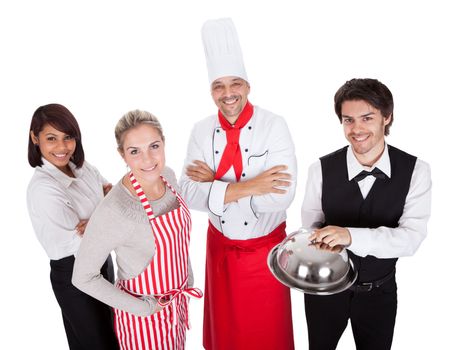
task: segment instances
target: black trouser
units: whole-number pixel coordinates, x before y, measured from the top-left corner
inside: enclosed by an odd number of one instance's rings
[[[70,350],[105,350],[118,349],[118,344],[113,327],[113,320],[111,308],[105,304],[89,296],[73,286],[71,282],[74,262],[74,256],[70,256],[59,260],[50,260],[51,271],[50,277],[53,290],[56,298],[61,308],[63,320]],[[112,283],[114,280],[114,271],[111,257],[109,257],[101,270],[104,277]]]
[[[305,308],[310,350],[329,350],[336,349],[337,344],[347,325],[349,318],[350,320],[357,350],[386,350],[391,348],[397,308],[397,294],[395,278],[392,278],[381,286],[368,292],[356,292],[349,290],[337,294],[325,296],[305,295]]]

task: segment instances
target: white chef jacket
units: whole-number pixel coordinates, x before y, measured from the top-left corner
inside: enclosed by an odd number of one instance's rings
[[[403,256],[410,256],[414,254],[427,234],[427,223],[430,216],[431,200],[431,174],[429,165],[424,161],[417,159],[411,180],[408,194],[405,202],[404,209],[397,228],[384,227],[372,228],[359,228],[347,227],[352,237],[352,243],[348,248],[357,255],[363,257],[370,255],[380,258],[395,258]],[[324,223],[325,219],[321,204],[322,190],[322,173],[321,164],[318,160],[310,166],[308,176],[305,195],[301,210],[302,224],[305,228],[319,227]],[[388,149],[385,144],[385,150],[379,160],[371,168],[361,165],[356,158],[351,147],[347,148],[347,168],[349,181],[363,170],[370,171],[376,167],[382,171],[391,178],[391,167]],[[374,176],[370,175],[358,182],[363,197],[365,199],[376,179]]]
[[[293,142],[286,123],[284,119],[270,112],[255,106],[253,115],[249,122],[241,129],[239,143],[242,152],[243,172],[240,181],[244,181],[252,178],[276,165],[288,165],[287,173],[291,174],[291,187],[284,187],[286,194],[272,194],[244,197],[235,202],[224,204],[225,193],[228,184],[236,182],[236,177],[232,166],[220,180],[204,183],[192,181],[185,173],[185,168],[196,160],[203,161],[215,172],[219,164],[226,145],[226,134],[219,122],[218,116],[211,116],[197,123],[194,127],[189,141],[186,159],[179,184],[181,188],[182,194],[190,208],[208,212],[210,222],[228,238],[244,240],[267,235],[286,219],[286,211],[294,197],[296,185],[297,168]]]
[[[27,190],[27,205],[32,224],[37,237],[50,259],[56,260],[73,255],[77,252],[81,239],[77,233],[75,227],[82,219],[89,219],[94,210],[103,197],[103,184],[109,183],[100,174],[96,168],[86,162],[78,170],[73,163],[69,163],[75,178],[69,176],[65,174],[47,160],[42,157],[43,165],[36,168]]]

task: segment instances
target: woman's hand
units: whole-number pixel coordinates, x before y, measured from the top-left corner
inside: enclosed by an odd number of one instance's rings
[[[110,183],[106,184],[103,185],[103,190],[104,196],[106,196],[108,192],[112,189],[112,184]]]
[[[75,228],[78,235],[82,237],[84,234],[86,226],[87,226],[88,220],[81,220],[77,225]]]
[[[152,296],[146,295],[147,296],[143,296],[140,298],[148,304],[151,311],[151,315],[152,315],[159,312],[163,310],[164,307],[159,304],[157,300],[157,299]]]

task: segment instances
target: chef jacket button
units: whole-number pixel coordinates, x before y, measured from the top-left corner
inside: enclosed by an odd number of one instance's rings
[[[248,152],[248,149],[246,147],[245,152]]]
[[[224,222],[226,221],[222,220],[222,224],[226,223]]]
[[[243,222],[245,223],[243,224],[247,226],[249,224],[247,222]]]
[[[217,150],[216,149],[215,154],[218,154],[220,152]]]
[[[216,129],[216,132],[219,133],[221,131],[218,129]]]
[[[242,173],[242,177],[245,177],[245,173]]]
[[[248,129],[251,130],[252,128],[252,126],[249,126]]]

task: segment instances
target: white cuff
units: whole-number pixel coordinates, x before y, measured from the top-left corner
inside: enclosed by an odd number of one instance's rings
[[[214,180],[210,189],[208,200],[208,208],[214,215],[221,216],[223,215],[224,207],[225,195],[227,187],[230,183],[217,180]]]
[[[347,248],[357,255],[363,257],[369,255],[371,241],[369,232],[365,232],[370,229],[362,228],[355,228],[347,227],[350,233],[352,242]]]

